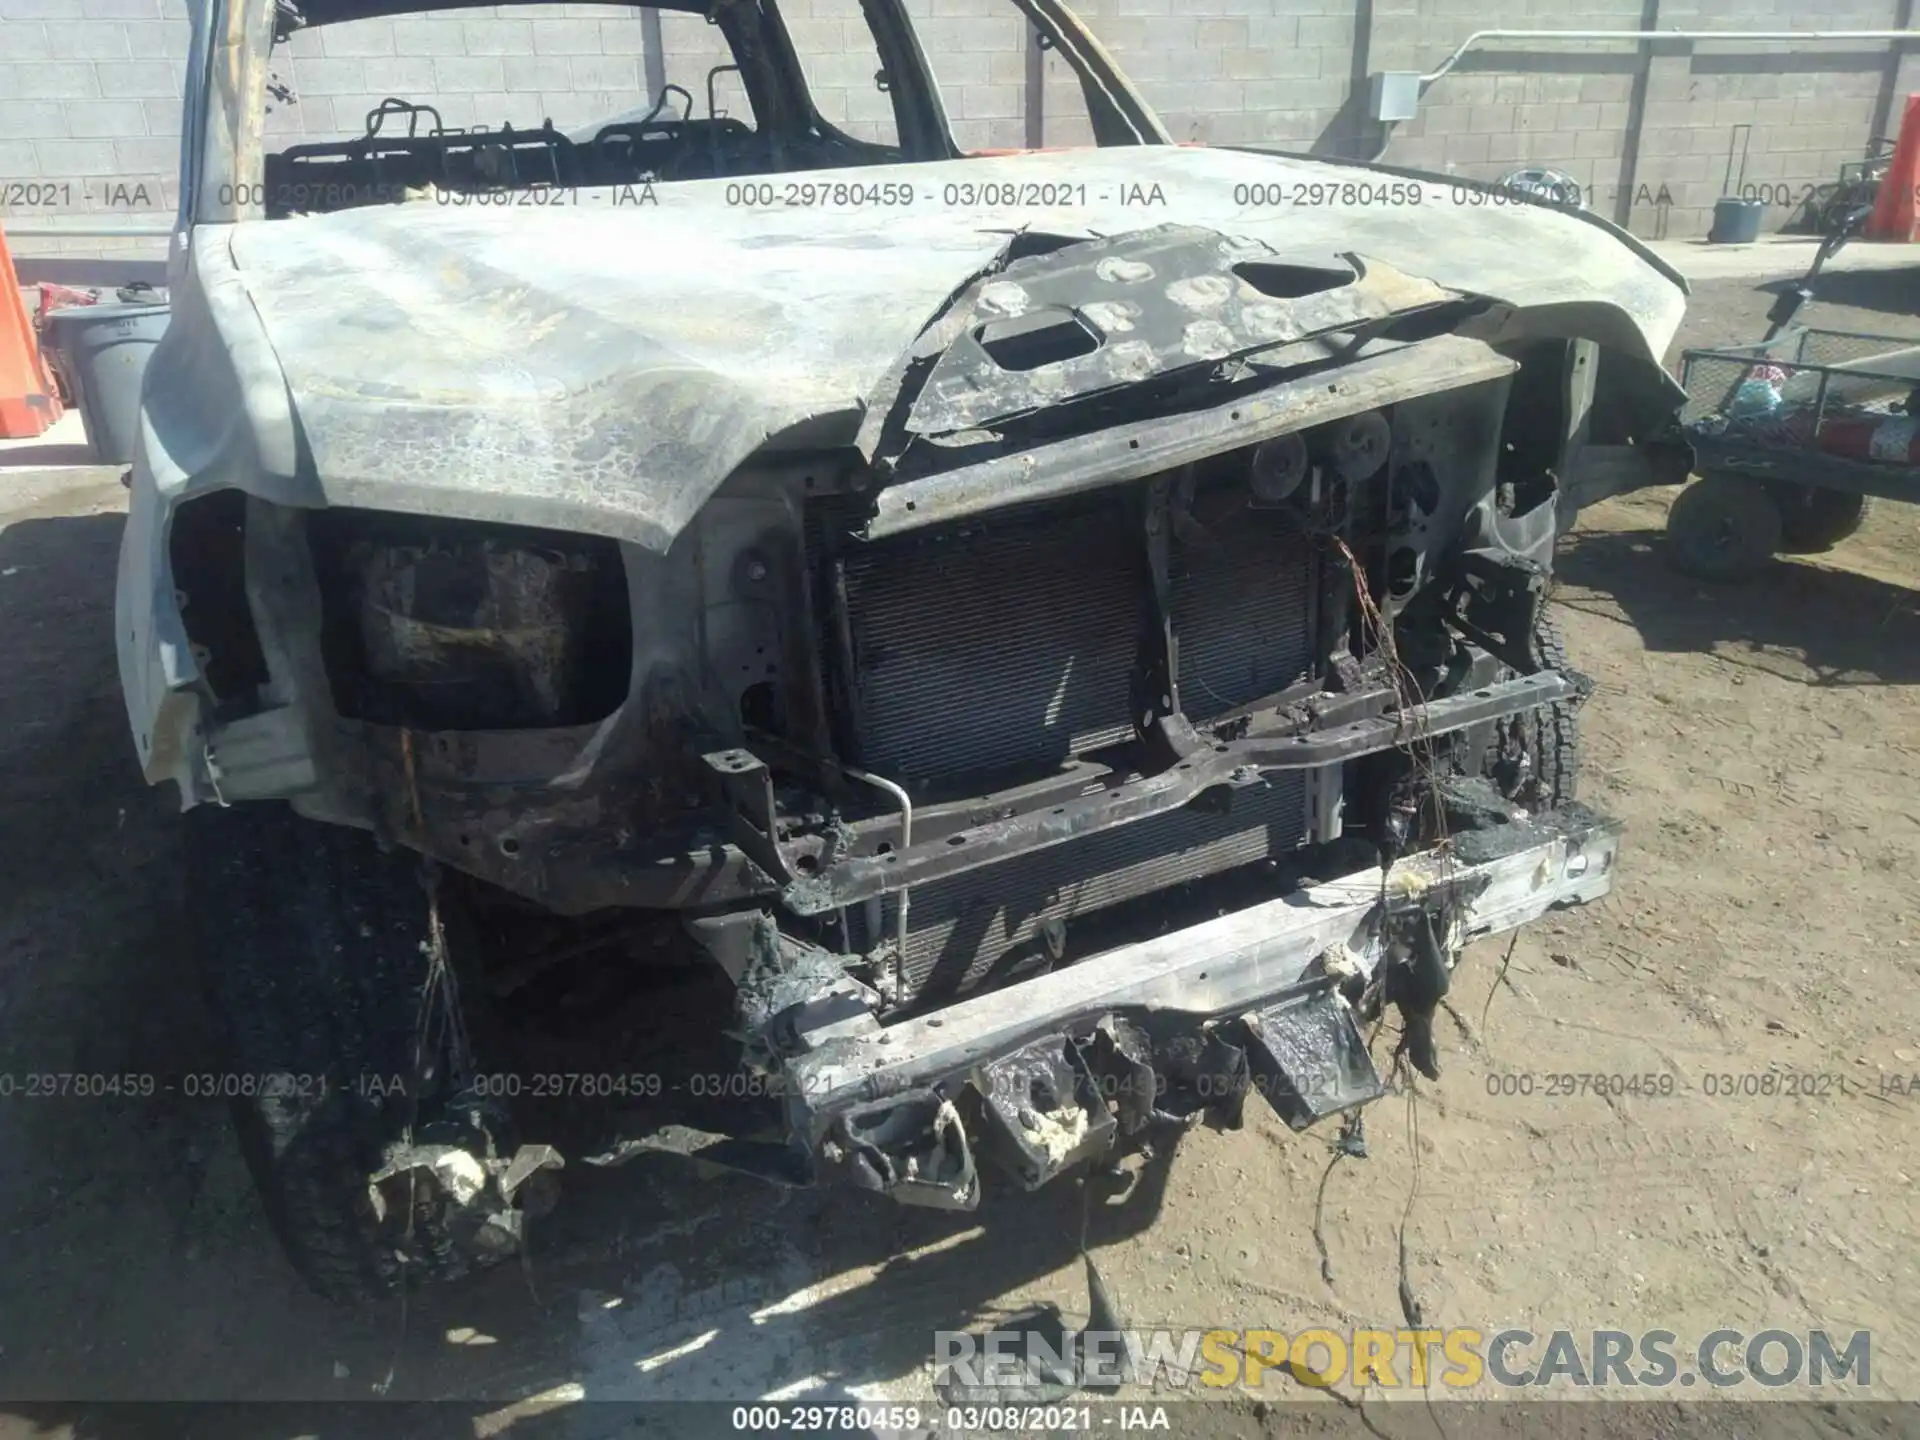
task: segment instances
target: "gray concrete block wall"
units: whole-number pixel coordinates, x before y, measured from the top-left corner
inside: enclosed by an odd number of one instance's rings
[[[1673,197],[1666,222],[1670,234],[1692,234],[1707,227],[1714,202],[1727,192],[1769,201],[1769,217],[1776,225],[1785,222],[1815,188],[1833,180],[1844,162],[1860,159],[1881,86],[1880,69],[1735,74],[1691,73],[1677,64],[1657,70],[1651,78],[1642,168],[1646,181]],[[1651,228],[1644,204],[1636,206],[1635,228]]]
[[[1886,90],[1884,45],[1706,44],[1645,60],[1645,111],[1634,155],[1628,156],[1631,101],[1643,57],[1636,45],[1537,41],[1483,48],[1427,91],[1418,117],[1386,136],[1385,161],[1488,180],[1527,165],[1568,172],[1609,215],[1626,187],[1630,222],[1640,233],[1701,234],[1722,188],[1732,127],[1752,126],[1745,185],[1773,201],[1771,223],[1785,222],[1799,199],[1861,153]],[[1641,24],[1640,0],[1085,0],[1076,7],[1183,141],[1263,145],[1339,157],[1371,153],[1383,137],[1364,117],[1354,81],[1364,70],[1430,70],[1471,30],[1490,27],[1629,29]],[[640,13],[631,7],[564,3],[465,10],[349,24],[300,34],[275,56],[274,75],[292,94],[266,117],[276,140],[334,139],[363,132],[367,113],[389,94],[435,102],[448,126],[583,125],[642,104],[649,61]],[[172,213],[187,0],[0,0],[0,181],[44,181],[32,207],[16,195],[13,213]],[[964,148],[1017,148],[1027,139],[1025,25],[1006,0],[908,0]],[[872,82],[877,63],[855,0],[785,0],[784,9],[825,116],[862,138],[893,139],[890,105]],[[1895,24],[1899,0],[1833,0],[1817,12],[1800,0],[1659,0],[1657,25],[1738,29],[1871,28]],[[665,74],[705,101],[706,70],[725,59],[717,32],[696,16],[662,12]],[[1069,68],[1045,57],[1042,140],[1051,146],[1090,143],[1084,104]],[[1889,129],[1920,80],[1920,56],[1900,60]],[[721,108],[745,112],[736,78],[724,76],[718,92]],[[65,248],[116,249],[93,240]]]
[[[1782,224],[1812,188],[1833,181],[1843,163],[1860,159],[1883,85],[1885,46],[1844,42],[1802,47],[1779,43],[1749,45],[1738,62],[1726,54],[1726,47],[1701,48],[1684,68],[1677,62],[1655,76],[1649,92],[1649,143],[1662,154],[1642,162],[1649,175],[1667,173],[1676,200],[1669,221],[1671,234],[1703,231],[1726,184],[1730,135],[1735,125],[1751,125],[1745,184],[1769,202],[1769,223]],[[1790,0],[1746,0],[1731,20],[1727,0],[1666,0],[1661,15],[1675,25],[1737,25],[1755,30],[1821,28],[1840,30],[1890,27],[1899,24],[1897,0],[1830,0],[1817,12]],[[1892,125],[1896,127],[1906,91],[1897,88]],[[1681,154],[1678,131],[1686,131],[1687,150]],[[1740,188],[1738,153],[1733,188]],[[1635,228],[1650,228],[1637,212]],[[1655,104],[1662,124],[1652,124]]]
[[[1357,7],[1352,0],[1085,0],[1074,7],[1158,112],[1177,140],[1212,144],[1264,144],[1307,149],[1332,127],[1349,91]],[[1065,63],[1049,56],[1045,138],[1048,144],[1079,144],[1091,141],[1077,84]]]
[[[1453,71],[1426,89],[1417,118],[1394,128],[1384,161],[1488,181],[1527,167],[1550,168],[1570,176],[1603,210],[1619,181],[1633,77],[1621,68],[1634,62],[1635,46],[1616,43],[1531,40],[1502,42],[1471,52]],[[1376,14],[1370,69],[1432,71],[1474,30],[1486,28],[1632,30],[1641,26],[1641,0],[1572,0],[1572,5],[1541,0],[1502,0],[1478,5],[1459,0],[1425,0],[1417,6],[1386,0],[1392,8]]]
[[[1025,26],[1019,14],[1004,0],[906,0],[937,81],[957,142],[967,150],[1017,148],[1025,144]]]
[[[0,225],[9,219],[90,213],[147,218],[171,217],[176,203],[180,94],[188,36],[185,0],[0,0],[0,192]],[[130,252],[151,256],[164,253],[153,241],[21,242],[9,242],[20,255],[83,247],[89,253]]]
[[[1769,201],[1768,228],[1786,224],[1813,190],[1833,180],[1843,163],[1861,158],[1883,83],[1887,49],[1883,43],[1699,42],[1687,53],[1653,55],[1648,64],[1646,107],[1633,164],[1627,164],[1629,110],[1640,47],[1631,43],[1490,42],[1426,91],[1418,119],[1395,129],[1385,160],[1490,180],[1521,167],[1543,167],[1565,172],[1580,184],[1593,207],[1610,218],[1622,212],[1637,234],[1687,236],[1705,233],[1727,180],[1729,149],[1735,149],[1734,190]],[[1640,29],[1641,0],[1574,0],[1575,9],[1541,0],[1503,0],[1484,6],[1466,0],[1383,0],[1377,9],[1373,69],[1432,70],[1468,33],[1483,28]],[[1898,24],[1898,0],[1841,0],[1815,12],[1801,0],[1660,0],[1657,28],[1743,31],[1892,28]],[[1737,161],[1748,153],[1743,187]],[[1751,127],[1737,146],[1735,126]]]

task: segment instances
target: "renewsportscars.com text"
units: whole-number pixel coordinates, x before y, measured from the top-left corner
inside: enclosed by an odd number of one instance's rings
[[[1502,1389],[1635,1389],[1830,1386],[1866,1388],[1871,1384],[1871,1332],[1716,1329],[1690,1344],[1673,1331],[1458,1329],[1309,1329],[1292,1333],[1263,1329],[1081,1331],[1061,1337],[1025,1331],[936,1332],[933,1365],[936,1379],[985,1391],[1077,1378],[1080,1384],[1154,1384],[1201,1390],[1263,1385],[1276,1371],[1286,1382],[1324,1388],[1347,1382],[1356,1387],[1470,1389],[1487,1383]]]

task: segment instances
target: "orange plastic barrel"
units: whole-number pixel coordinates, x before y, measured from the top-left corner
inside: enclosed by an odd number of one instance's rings
[[[62,409],[55,386],[41,356],[3,231],[0,227],[0,439],[36,438],[61,417]]]

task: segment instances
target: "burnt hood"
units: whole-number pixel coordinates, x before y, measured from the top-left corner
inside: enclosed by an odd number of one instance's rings
[[[567,205],[404,204],[196,231],[193,294],[178,304],[170,339],[182,364],[225,366],[252,433],[249,488],[293,504],[353,506],[585,530],[664,550],[734,469],[755,453],[851,444],[869,405],[925,331],[1029,233],[1066,241],[1160,231],[1176,249],[1216,238],[1229,266],[1269,270],[1279,284],[1179,335],[1201,354],[1284,340],[1325,312],[1343,277],[1371,271],[1370,294],[1397,296],[1411,309],[1462,294],[1486,299],[1483,335],[1581,335],[1658,365],[1684,310],[1684,283],[1628,237],[1592,217],[1544,207],[1474,204],[1447,181],[1412,182],[1418,201],[1339,200],[1341,178],[1384,193],[1375,171],[1287,157],[1209,149],[1147,147],[1059,152],[833,172],[835,184],[913,186],[912,204],[831,209],[740,206],[740,188],[718,180],[661,185],[650,192],[578,191]],[[183,478],[216,461],[233,422],[205,414],[212,402],[162,380],[147,397],[154,434]],[[1079,245],[1028,260],[1025,290],[1056,310],[1079,307],[1101,334],[1092,369],[1141,352],[1112,331]],[[941,378],[955,423],[977,421],[993,405],[961,399],[968,382],[960,371]],[[1248,198],[1285,200],[1297,191],[1337,203],[1248,205]],[[994,209],[980,200],[1049,201]]]

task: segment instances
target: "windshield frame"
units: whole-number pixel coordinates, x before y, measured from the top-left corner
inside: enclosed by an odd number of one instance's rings
[[[264,218],[260,183],[268,148],[263,134],[270,58],[277,41],[302,26],[298,0],[194,0],[183,109],[178,251],[194,224],[226,224]],[[756,64],[742,64],[741,79],[761,125],[805,129],[863,146],[821,117],[777,0],[734,0],[716,13],[737,60],[751,54]],[[937,79],[901,0],[859,0],[895,109],[900,164],[961,158]],[[1088,29],[1059,0],[1006,0],[1081,79],[1098,144],[1172,144],[1164,126]],[[421,14],[464,7],[470,0],[321,0],[320,26],[361,18]],[[656,9],[706,15],[704,0],[666,0],[651,7],[609,0],[608,9]],[[539,0],[505,0],[506,5]]]

